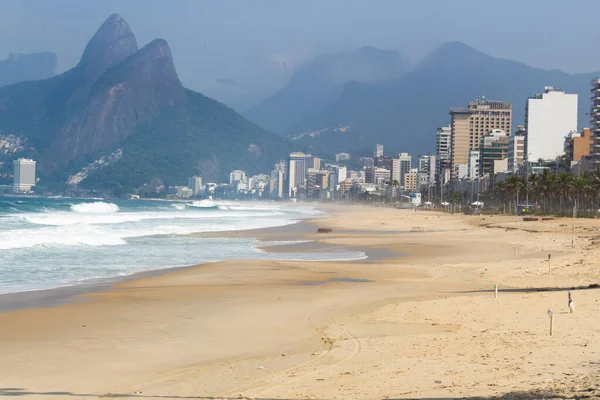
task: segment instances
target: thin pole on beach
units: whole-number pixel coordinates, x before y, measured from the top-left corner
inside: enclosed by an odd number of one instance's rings
[[[495,298],[498,298],[498,288],[497,284],[494,284]]]
[[[548,261],[549,271],[548,269],[549,273],[549,276],[551,276],[551,256],[552,255],[548,254]]]
[[[550,318],[550,324],[549,333],[551,337],[553,333],[554,321],[554,313],[552,309],[548,309],[548,311],[547,311]]]
[[[576,210],[577,201],[575,198],[574,207],[573,205],[572,229],[572,242],[571,240],[572,250],[574,247],[574,236],[575,228]]]

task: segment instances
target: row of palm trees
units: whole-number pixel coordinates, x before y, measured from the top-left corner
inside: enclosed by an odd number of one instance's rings
[[[540,174],[535,173],[527,177],[516,175],[512,175],[505,180],[497,183],[493,189],[485,194],[488,204],[497,207],[501,205],[508,208],[508,212],[518,212],[520,204],[526,203],[529,212],[562,215],[571,215],[574,209],[581,210],[582,214],[595,214],[600,200],[600,168],[594,172],[577,175],[567,172],[553,173],[547,169]]]

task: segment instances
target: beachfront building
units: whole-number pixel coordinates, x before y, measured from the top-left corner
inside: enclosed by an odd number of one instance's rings
[[[244,181],[246,180],[246,176],[245,171],[239,170],[235,170],[230,173],[230,177],[229,184],[232,185],[236,184],[238,182]]]
[[[527,162],[547,161],[554,160],[562,155],[564,150],[564,139],[571,131],[577,131],[578,113],[578,94],[566,94],[563,90],[558,90],[549,86],[544,88],[544,92],[528,99],[525,112],[525,156]]]
[[[451,124],[451,140],[450,153],[451,174],[452,178],[459,178],[459,165],[469,165],[470,150],[478,150],[481,142],[481,138],[490,132],[497,129],[503,130],[506,132],[511,132],[512,115],[512,104],[500,101],[490,101],[484,98],[469,102],[467,108],[450,108]]]
[[[191,189],[193,193],[194,197],[195,196],[199,194],[203,191],[202,178],[198,176],[188,177],[188,183],[187,187]]]
[[[590,128],[585,128],[579,132],[571,132],[565,137],[564,148],[565,158],[570,162],[578,162],[583,158],[589,156],[593,141],[592,138],[592,133]]]
[[[406,153],[400,153],[398,157],[400,165],[399,168],[400,177],[400,181],[399,182],[401,187],[405,188],[405,181],[404,183],[405,175],[411,170],[412,166],[412,157],[410,154]]]
[[[590,152],[591,164],[590,169],[594,171],[600,166],[600,78],[595,78],[591,83],[592,87],[591,92],[590,126],[592,137],[592,142]]]
[[[415,168],[414,169],[410,169],[406,174],[405,172],[403,180],[404,182],[404,190],[410,193],[412,193],[416,192],[417,188],[418,180],[418,170],[419,169]]]
[[[374,157],[374,158],[378,158],[383,156],[384,154],[384,146],[381,144],[376,144],[375,148]]]
[[[294,152],[289,155],[288,160],[288,197],[291,198],[295,197],[295,193],[299,187],[304,185],[306,181],[306,154],[299,152]]]
[[[435,180],[437,183],[442,185],[448,182],[450,175],[450,160],[451,132],[451,125],[437,128],[436,139],[436,172]]]
[[[480,157],[480,150],[470,150],[468,160],[468,167],[467,178],[472,179],[477,179],[480,175],[479,167]]]
[[[418,162],[418,170],[422,177],[421,181],[426,182],[427,185],[435,183],[436,167],[436,156],[432,154],[428,154],[426,155],[420,155]]]
[[[394,158],[396,159],[392,159],[392,162],[390,176],[390,180],[393,184],[393,182],[397,182],[399,185],[401,181],[400,172],[400,159],[398,158]]]
[[[16,193],[25,193],[30,192],[32,187],[36,186],[36,161],[30,159],[20,158],[14,161],[13,170],[14,179],[13,182],[13,191]]]
[[[520,166],[524,163],[525,159],[525,130],[524,126],[520,125],[514,135],[508,137],[507,164],[508,171],[512,173],[516,173],[520,170]]]
[[[480,176],[486,175],[492,175],[496,172],[494,169],[494,161],[498,160],[502,160],[508,157],[508,152],[509,138],[504,130],[494,130],[482,138],[479,150],[479,164],[480,162],[479,171]]]

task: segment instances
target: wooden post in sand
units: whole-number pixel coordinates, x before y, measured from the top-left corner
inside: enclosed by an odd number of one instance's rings
[[[495,298],[498,298],[498,288],[497,284],[494,284]]]
[[[553,333],[554,321],[554,313],[552,309],[548,309],[548,314],[550,318],[550,326],[549,333],[551,337]]]
[[[551,256],[552,255],[548,254],[548,260],[549,272],[549,276],[551,276]]]

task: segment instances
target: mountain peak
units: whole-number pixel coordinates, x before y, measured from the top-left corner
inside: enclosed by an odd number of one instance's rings
[[[421,62],[419,68],[428,70],[432,69],[446,69],[471,67],[475,68],[480,67],[489,62],[494,60],[494,58],[460,41],[455,41],[451,42],[447,42],[438,47]]]
[[[98,76],[108,68],[121,62],[133,54],[138,50],[136,39],[127,22],[118,14],[112,14],[101,26],[86,46],[78,67],[84,68],[87,74],[93,76]]]

